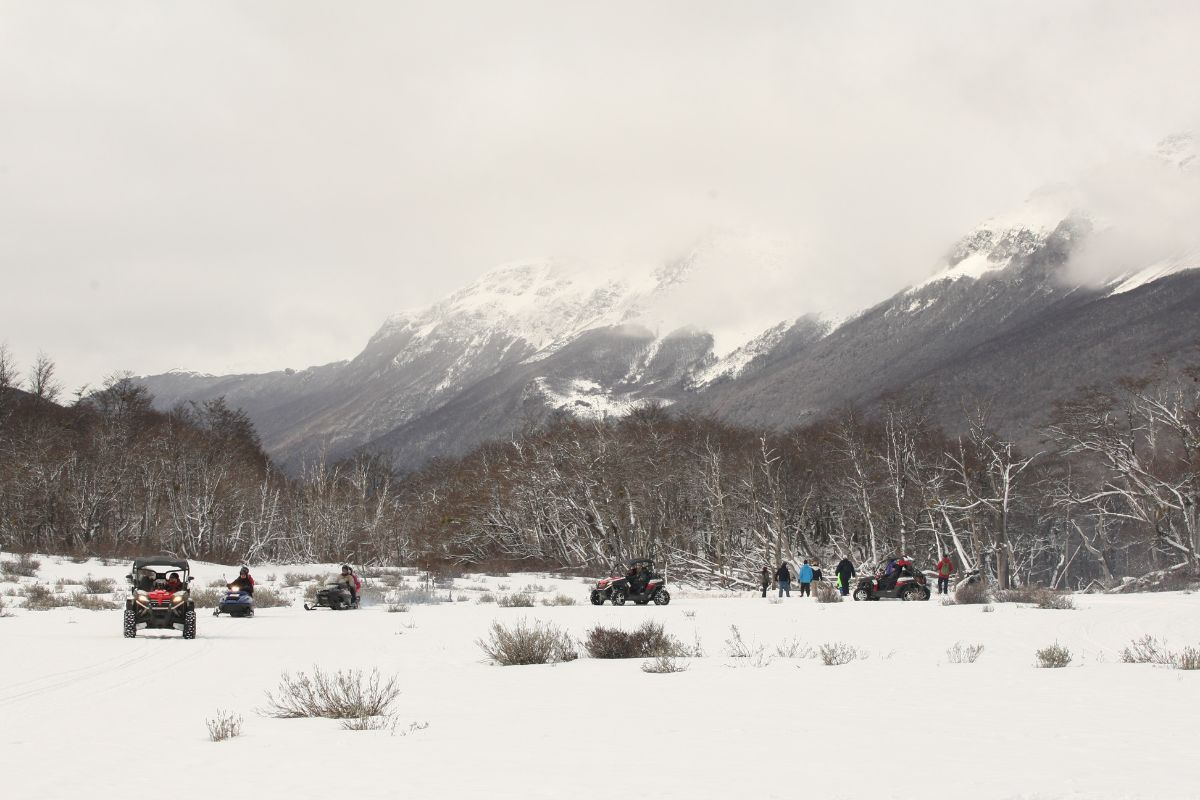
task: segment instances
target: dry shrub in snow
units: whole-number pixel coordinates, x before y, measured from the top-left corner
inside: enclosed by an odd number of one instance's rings
[[[68,606],[68,599],[55,594],[49,587],[43,584],[32,584],[24,588],[25,608],[29,610],[46,610]]]
[[[343,719],[340,724],[342,729],[353,731],[366,731],[389,730],[394,732],[397,722],[396,717],[389,715],[383,716],[371,716]]]
[[[560,593],[550,598],[546,598],[542,600],[542,605],[547,606],[572,606],[577,604],[575,598]]]
[[[288,572],[284,574],[284,585],[287,587],[298,587],[303,583],[315,580],[321,577],[320,575],[294,572]]]
[[[494,595],[488,592],[481,595],[477,600],[477,604],[497,603],[497,599]]]
[[[829,666],[844,665],[858,658],[859,654],[856,649],[844,643],[837,642],[835,643],[826,643],[821,645],[818,652],[823,664]]]
[[[197,608],[215,608],[225,596],[225,586],[223,583],[221,589],[211,589],[207,588],[191,590],[190,597]]]
[[[531,626],[526,620],[520,620],[510,628],[494,621],[488,639],[477,640],[478,645],[492,661],[503,666],[557,663],[575,660],[579,656],[569,635],[550,623],[535,622]]]
[[[407,613],[411,608],[406,604],[400,604],[392,603],[387,606],[387,613]]]
[[[1067,594],[1044,588],[1027,586],[998,592],[996,598],[998,602],[1032,604],[1041,609],[1066,610],[1074,610],[1076,607],[1072,598]]]
[[[686,649],[678,639],[665,633],[663,626],[657,622],[647,621],[634,631],[629,631],[597,625],[588,631],[584,646],[590,657],[601,659],[639,658],[666,656],[679,656],[687,654]]]
[[[984,650],[984,645],[980,644],[965,645],[961,642],[956,642],[947,652],[947,656],[950,663],[958,664],[963,663],[974,663]]]
[[[416,589],[392,592],[389,596],[390,601],[395,603],[409,605],[428,605],[439,604],[444,601],[438,594],[429,589],[421,588],[423,589]]]
[[[115,580],[111,578],[96,578],[89,575],[84,580],[82,584],[84,592],[90,594],[98,594],[113,593],[118,589]]]
[[[312,677],[302,672],[293,677],[288,673],[283,673],[277,693],[267,692],[267,707],[263,714],[278,718],[322,717],[342,719],[372,717],[386,714],[400,692],[395,675],[385,680],[376,669],[366,676],[358,669],[328,673],[314,667]]]
[[[253,597],[255,608],[291,607],[293,603],[289,597],[280,592],[267,587],[256,587]]]
[[[687,670],[689,665],[687,663],[669,655],[661,655],[651,660],[645,662],[640,666],[643,672],[655,674],[665,674],[681,672]]]
[[[92,594],[80,593],[74,593],[63,601],[63,605],[91,611],[110,610],[118,608],[122,605],[118,602]]]
[[[0,597],[0,618],[10,617],[13,615],[7,609],[7,607],[2,597]]]
[[[216,717],[205,719],[209,734],[210,741],[218,742],[237,737],[241,732],[243,721],[241,716],[219,709]]]
[[[225,589],[230,582],[222,578],[219,579],[214,579],[209,581],[207,585],[208,588]]]
[[[837,603],[842,602],[843,598],[837,588],[832,584],[826,581],[815,581],[812,585],[812,594],[816,602],[821,603]]]
[[[1042,648],[1036,651],[1036,666],[1040,668],[1062,668],[1068,666],[1072,659],[1072,655],[1068,648],[1057,643],[1050,646]]]
[[[982,607],[981,611],[984,613],[993,613],[995,610],[994,606],[990,604],[987,604]]]
[[[1138,663],[1171,664],[1171,654],[1166,648],[1165,642],[1161,642],[1151,635],[1146,635],[1132,641],[1121,653],[1121,660],[1126,663]]]
[[[1200,649],[1188,647],[1178,653],[1168,650],[1165,641],[1159,641],[1152,636],[1147,635],[1130,642],[1132,643],[1121,651],[1121,660],[1126,663],[1149,663],[1170,666],[1180,669],[1189,670],[1200,669]]]
[[[795,637],[792,637],[785,640],[776,646],[775,653],[778,656],[784,658],[807,658],[813,656],[813,651],[811,647],[805,644]]]
[[[0,561],[0,574],[7,578],[26,577],[35,577],[41,566],[41,562],[26,554],[20,556],[15,560]]]
[[[958,586],[955,590],[953,599],[956,605],[980,605],[987,604],[991,600],[989,587],[986,581],[978,580],[970,583]]]
[[[520,607],[525,608],[534,606],[534,596],[525,593],[517,592],[510,595],[503,595],[497,599],[497,604],[502,607]]]
[[[1195,670],[1200,669],[1200,648],[1192,647],[1186,647],[1174,657],[1174,665],[1177,669],[1186,670]]]
[[[726,641],[726,652],[732,658],[743,659],[738,665],[747,665],[757,668],[766,667],[772,662],[772,656],[767,653],[764,645],[757,643],[751,644],[744,641],[737,625],[730,625],[731,635]]]

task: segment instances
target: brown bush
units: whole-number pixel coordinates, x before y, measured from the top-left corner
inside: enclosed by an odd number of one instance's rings
[[[978,580],[958,586],[954,593],[954,605],[985,605],[991,601],[991,594],[989,584],[984,580]]]
[[[598,625],[589,630],[584,643],[584,647],[591,658],[606,659],[639,658],[686,655],[686,649],[678,639],[667,634],[661,624],[651,621],[647,621],[634,631],[606,627]]]
[[[495,663],[504,666],[557,663],[575,660],[579,656],[570,636],[552,624],[535,622],[532,626],[522,619],[510,628],[494,621],[488,639],[477,640],[477,644]]]
[[[277,693],[266,692],[268,707],[263,713],[268,716],[282,718],[321,717],[327,718],[348,719],[385,715],[400,692],[395,675],[385,680],[376,669],[365,675],[359,670],[339,671],[329,674],[315,667],[311,676],[301,672],[293,678],[289,673],[283,673]]]

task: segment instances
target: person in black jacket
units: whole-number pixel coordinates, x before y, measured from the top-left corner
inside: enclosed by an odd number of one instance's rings
[[[762,597],[767,597],[767,591],[771,583],[771,572],[769,566],[763,565],[761,572],[761,581]]]
[[[779,597],[787,596],[790,597],[790,587],[792,575],[791,569],[787,563],[782,562],[776,573],[776,577],[779,589]]]
[[[229,584],[231,588],[237,586],[243,592],[249,595],[253,596],[255,582],[249,571],[248,566],[243,566],[239,569],[239,577]]]
[[[856,573],[856,571],[851,561],[847,558],[844,558],[836,565],[835,572],[838,578],[839,589],[841,594],[845,596],[849,594],[850,587],[850,583]]]

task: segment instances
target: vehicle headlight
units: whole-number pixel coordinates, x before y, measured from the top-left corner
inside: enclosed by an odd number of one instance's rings
[[[172,605],[176,605],[184,601],[186,596],[184,591],[180,591],[173,594],[172,599]]]

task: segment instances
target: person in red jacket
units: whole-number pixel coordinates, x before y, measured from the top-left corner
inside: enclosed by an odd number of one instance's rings
[[[936,566],[938,574],[938,594],[948,594],[948,582],[954,569],[953,563],[950,558],[949,554],[945,554]]]

